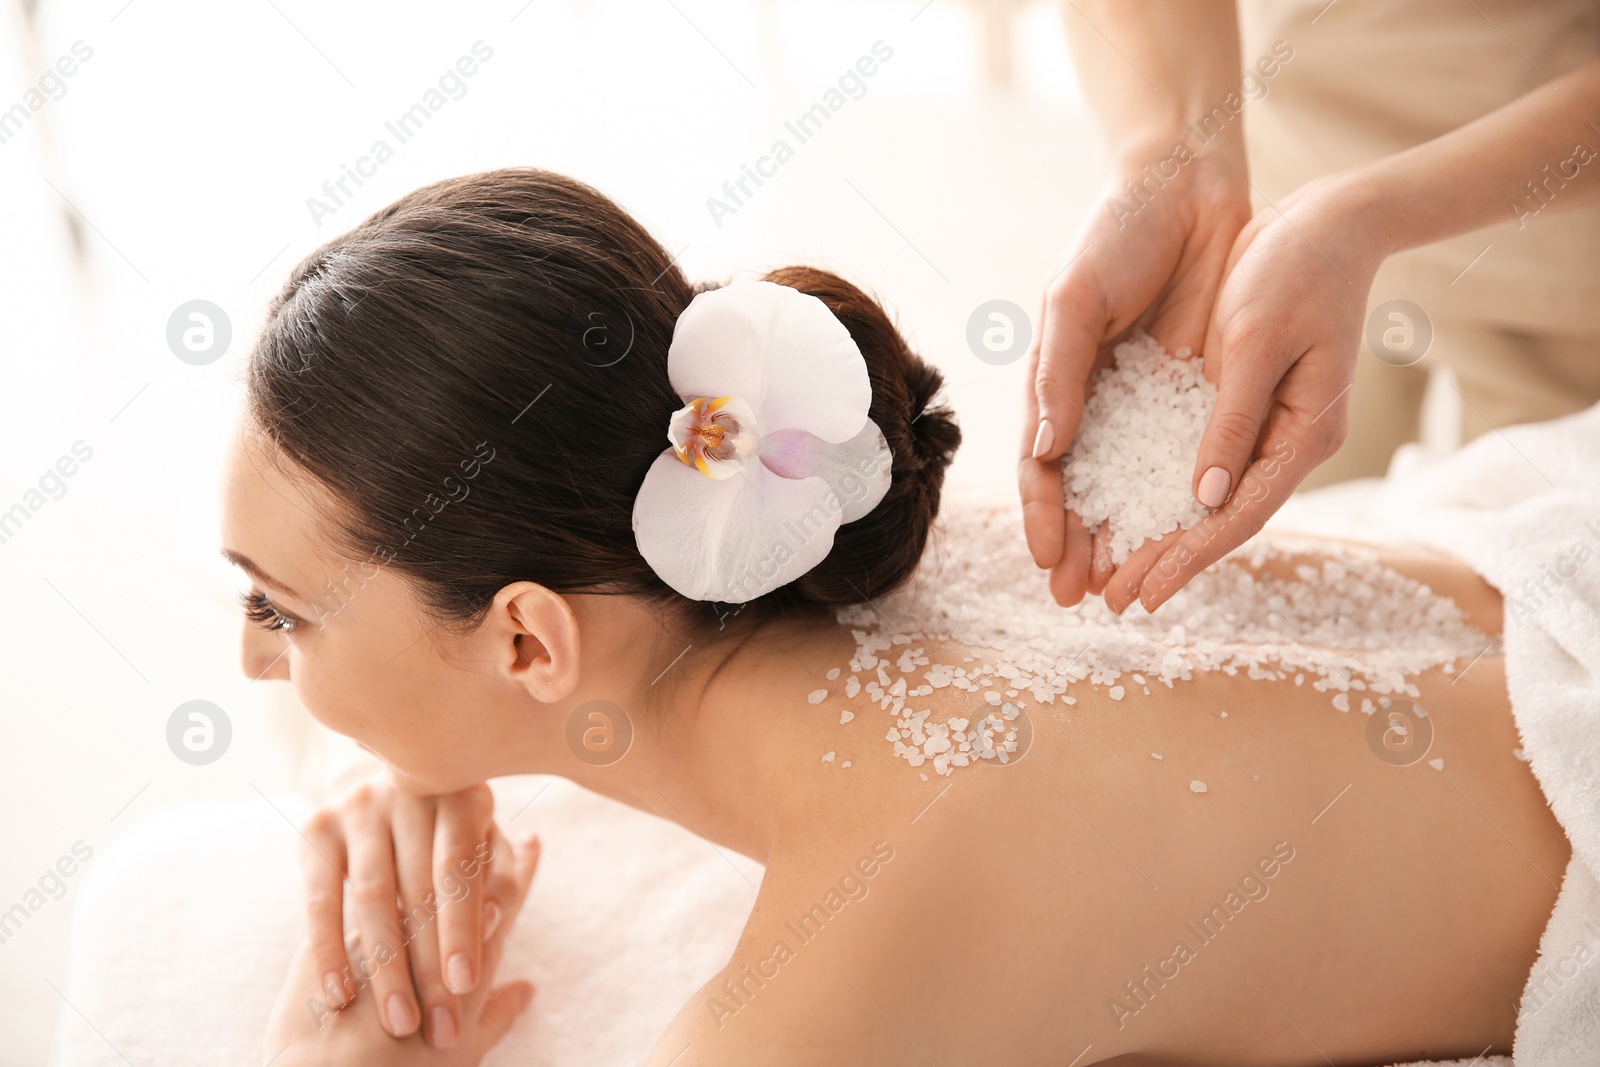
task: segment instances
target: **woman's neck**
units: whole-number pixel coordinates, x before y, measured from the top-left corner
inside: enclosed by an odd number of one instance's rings
[[[764,862],[798,785],[785,741],[811,722],[797,720],[794,711],[830,664],[844,664],[854,647],[849,633],[827,616],[785,616],[725,633],[702,634],[699,641],[653,641],[642,672],[604,678],[584,700],[608,700],[627,716],[633,735],[625,756],[606,766],[593,766],[579,754],[556,771],[588,788],[677,823],[701,836]],[[638,643],[627,658],[639,663]]]

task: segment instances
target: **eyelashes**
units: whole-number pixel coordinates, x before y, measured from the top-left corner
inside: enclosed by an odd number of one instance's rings
[[[299,620],[276,609],[265,595],[259,592],[240,593],[240,599],[246,618],[254,625],[267,630],[287,633],[294,630]]]

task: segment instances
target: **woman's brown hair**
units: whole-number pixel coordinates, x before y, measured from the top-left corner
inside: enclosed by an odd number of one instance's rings
[[[614,202],[586,184],[548,171],[516,167],[445,180],[412,192],[318,249],[297,266],[274,301],[248,366],[248,411],[280,453],[331,490],[338,503],[333,532],[352,559],[375,559],[410,578],[425,604],[443,621],[475,624],[504,584],[526,579],[558,591],[635,595],[690,606],[654,573],[637,551],[631,524],[634,499],[649,466],[665,447],[668,419],[683,403],[667,381],[667,353],[676,319],[697,292],[666,250]],[[892,486],[871,514],[839,528],[828,558],[803,577],[748,604],[744,615],[858,603],[900,586],[914,570],[937,512],[944,471],[961,438],[949,409],[931,404],[943,378],[909,349],[877,301],[831,272],[790,266],[765,277],[820,298],[846,326],[866,359],[872,390],[870,413],[893,451]]]

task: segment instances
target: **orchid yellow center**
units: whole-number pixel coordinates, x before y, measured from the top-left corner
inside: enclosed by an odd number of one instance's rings
[[[733,476],[759,448],[760,439],[755,431],[756,423],[754,413],[749,404],[735,395],[714,398],[696,397],[675,413],[669,422],[668,439],[679,459],[709,477],[720,480]]]

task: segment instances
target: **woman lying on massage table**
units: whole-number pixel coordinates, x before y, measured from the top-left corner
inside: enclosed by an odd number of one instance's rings
[[[250,362],[249,411],[230,460],[223,548],[251,577],[243,664],[250,674],[290,681],[312,715],[382,757],[383,773],[355,779],[304,827],[310,925],[266,1034],[264,1063],[476,1064],[531,1000],[532,987],[495,966],[537,866],[537,841],[509,843],[494,826],[489,777],[548,772],[654,813],[767,865],[759,897],[734,955],[684,1007],[654,1048],[649,1064],[1376,1064],[1510,1048],[1516,1007],[1570,849],[1517,748],[1496,635],[1500,598],[1459,562],[1433,554],[1306,544],[1224,561],[1153,617],[1030,606],[1005,590],[1040,585],[973,516],[951,515],[946,539],[929,542],[945,468],[960,439],[950,412],[931,403],[940,384],[869,296],[829,273],[803,268],[698,291],[636,222],[593,189],[545,171],[507,170],[443,182],[408,196],[311,255],[285,284]],[[1256,592],[1293,640],[1250,629],[1228,590]],[[1049,626],[1078,618],[1089,640],[1052,647]]]

